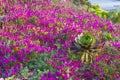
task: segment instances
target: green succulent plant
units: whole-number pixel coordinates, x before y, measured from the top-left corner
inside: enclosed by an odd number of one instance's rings
[[[95,40],[94,36],[88,33],[87,33],[85,34],[84,34],[80,36],[78,36],[78,38],[76,40],[77,45],[79,45],[85,48],[91,47],[93,44],[94,46]]]
[[[75,40],[74,45],[72,45],[70,49],[68,51],[68,57],[73,60],[80,60],[84,63],[92,63],[93,60],[95,56],[97,51],[101,51],[99,49],[98,50],[96,46],[96,49],[94,46],[96,42],[96,41],[95,37],[91,34],[90,33],[86,33],[84,34],[78,35],[78,36]]]

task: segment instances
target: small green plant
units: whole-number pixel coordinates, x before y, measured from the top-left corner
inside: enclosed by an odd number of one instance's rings
[[[95,37],[91,34],[89,33],[84,33],[86,34],[78,35],[78,36],[75,40],[75,44],[74,42],[75,45],[71,47],[73,47],[77,48],[74,50],[70,50],[69,48],[68,55],[71,59],[76,60],[80,59],[83,63],[92,63],[93,56],[95,55],[94,50],[95,52],[95,48],[92,47],[95,45],[96,41]],[[76,52],[76,50],[77,49],[78,52]]]
[[[78,38],[76,40],[76,44],[85,48],[88,48],[92,46],[93,44],[94,46],[95,40],[94,36],[88,33],[85,34],[81,35],[78,35]]]

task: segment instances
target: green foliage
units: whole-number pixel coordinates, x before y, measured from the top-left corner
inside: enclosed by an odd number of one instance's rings
[[[112,40],[113,39],[110,32],[106,32],[103,37],[102,39],[103,41]]]
[[[100,17],[105,18],[105,19],[109,17],[109,12],[104,10],[99,7],[99,5],[95,4],[96,5],[92,5],[90,8],[90,12],[94,13],[95,14]]]
[[[47,53],[39,54],[38,52],[37,57],[35,56],[37,55],[32,55],[32,57],[29,62],[30,63],[27,63],[28,68],[31,70],[35,71],[40,70],[41,71],[50,70],[51,67],[50,67],[46,61],[46,59],[51,57],[51,55],[49,54],[45,54]]]
[[[51,1],[57,5],[59,5],[61,3],[57,0],[53,0]]]
[[[27,20],[32,24],[35,24],[36,22],[35,17],[32,17]]]
[[[57,0],[52,0],[52,2],[57,2]]]
[[[113,11],[115,12],[110,12],[109,15],[109,19],[116,23],[120,23],[120,11]]]
[[[0,6],[0,15],[3,15],[3,10],[4,10],[2,6]]]
[[[16,19],[18,20],[14,20],[10,22],[10,24],[14,24],[19,25],[25,24],[27,22],[23,19]]]
[[[32,54],[30,59],[28,63],[25,63],[25,67],[22,67],[18,74],[19,79],[21,76],[25,78],[25,79],[32,80],[39,80],[40,78],[43,74],[48,72],[49,71],[55,72],[54,71],[56,70],[54,69],[53,68],[53,67],[47,63],[46,59],[52,58],[51,57],[51,56],[56,54],[53,50],[53,52],[49,54],[50,53],[46,54],[48,53],[42,53],[42,54],[35,52],[37,53]],[[32,77],[29,77],[30,76]]]
[[[100,8],[99,5],[96,4],[91,6],[93,7],[91,8],[95,9],[99,9]]]
[[[69,51],[67,55],[70,59],[75,60],[79,60],[81,58],[82,54],[83,53],[79,54],[75,53],[72,54],[70,50]]]
[[[12,76],[5,79],[6,80],[15,80],[15,75]]]
[[[92,34],[88,33],[84,33],[86,34],[77,35],[79,36],[75,39],[76,43],[75,41],[75,46],[78,51],[79,52],[75,52],[71,50],[68,51],[68,57],[72,59],[73,60],[79,60],[79,59],[84,63],[92,63],[93,59],[93,55],[96,55],[94,54],[96,53],[92,52],[92,48],[96,42],[96,39],[95,38]]]
[[[116,23],[120,23],[120,18],[119,14],[120,16],[120,11],[113,11],[115,12],[106,11],[100,8],[98,4],[94,4],[96,5],[93,5],[89,8],[90,12],[94,13],[95,14],[100,17],[107,19],[109,19]],[[86,6],[86,8],[87,8],[87,7]]]
[[[76,6],[77,4],[77,6],[81,4],[84,5],[88,5],[89,4],[88,0],[74,0],[72,1]]]
[[[81,46],[87,48],[91,46],[95,43],[95,39],[94,36],[88,33],[86,34],[82,34],[84,35],[78,36],[77,40],[76,38],[76,43]]]
[[[78,6],[79,4],[80,6],[81,1],[82,0],[73,0],[73,3]]]
[[[17,75],[18,78],[22,77],[21,76],[25,79],[28,79],[31,74],[32,76],[32,72],[29,72],[29,70],[27,66],[25,67],[21,67],[21,68],[18,74]]]

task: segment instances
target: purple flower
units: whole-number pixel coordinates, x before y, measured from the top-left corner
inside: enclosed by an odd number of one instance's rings
[[[57,73],[49,72],[44,74],[43,75],[40,80],[49,80],[47,79],[52,80],[59,80],[57,76]]]

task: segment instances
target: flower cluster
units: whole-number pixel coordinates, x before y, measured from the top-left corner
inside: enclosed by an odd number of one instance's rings
[[[108,79],[106,78],[114,79],[114,78],[118,79],[120,77],[119,70],[120,72],[119,65],[120,63],[118,62],[119,58],[117,58],[120,52],[120,40],[119,42],[120,36],[119,37],[120,31],[120,25],[116,25],[114,24],[110,21],[99,17],[94,14],[90,13],[83,13],[77,12],[66,7],[62,5],[57,5],[53,4],[53,2],[49,0],[30,0],[30,3],[26,0],[1,0],[0,5],[0,7],[3,6],[3,14],[6,16],[2,19],[3,21],[3,25],[0,29],[0,77],[8,77],[14,75],[18,72],[19,72],[20,66],[23,66],[30,61],[31,57],[37,53],[44,53],[44,52],[49,54],[53,51],[55,51],[57,55],[53,56],[50,60],[46,61],[55,68],[58,75],[54,75],[52,72],[48,73],[49,77],[56,80],[59,78],[61,78],[65,80],[70,79],[76,80],[83,79]],[[86,33],[90,33],[90,35],[94,36],[97,46],[97,48],[95,44],[96,53],[100,56],[97,56],[91,64],[85,64],[80,61],[82,60],[74,60],[70,59],[67,55],[70,48],[73,47],[74,42],[76,37],[82,33],[84,34]],[[76,50],[80,51],[80,49],[75,47],[75,51],[72,53],[75,54],[78,52]],[[48,74],[44,74],[42,78],[45,80],[47,75]],[[50,74],[58,77],[51,77]],[[10,2],[8,1],[12,1],[12,3]],[[109,34],[105,34],[109,32]]]

